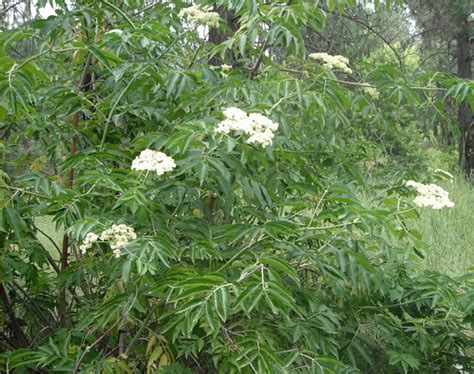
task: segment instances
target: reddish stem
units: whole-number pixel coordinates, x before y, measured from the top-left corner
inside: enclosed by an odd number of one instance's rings
[[[26,336],[21,328],[17,318],[14,310],[11,304],[5,287],[3,283],[0,283],[0,299],[4,305],[6,312],[10,319],[13,332],[15,336],[17,343],[17,348],[27,348],[29,345]]]
[[[79,84],[79,91],[84,91],[90,88],[89,82],[91,78],[88,72],[92,59],[92,55],[89,54],[85,63],[80,83]],[[59,302],[59,318],[61,326],[66,326],[66,308],[67,304],[65,287],[62,287],[60,291]],[[63,272],[67,269],[68,263],[68,254],[69,238],[66,233],[63,238],[60,263],[61,263],[61,272]],[[76,152],[76,137],[75,133],[77,132],[79,121],[79,112],[75,112],[73,119],[73,127],[74,133],[70,145],[70,157],[74,156]],[[68,174],[67,185],[68,188],[74,188],[74,169],[71,169]]]

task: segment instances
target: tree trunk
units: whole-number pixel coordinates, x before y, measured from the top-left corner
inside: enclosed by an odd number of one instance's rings
[[[455,144],[455,140],[454,136],[449,120],[439,120],[440,136],[440,143],[447,147],[453,147]],[[455,113],[455,104],[452,98],[447,98],[443,99],[443,95],[439,94],[438,100],[444,101],[444,106],[447,113]]]
[[[459,161],[461,169],[467,178],[471,178],[474,173],[474,130],[473,113],[468,103],[465,101],[459,106],[458,113],[458,120],[461,135],[459,149]],[[472,77],[470,42],[469,22],[466,17],[462,23],[456,36],[457,46],[457,55],[458,77],[464,79],[471,79]]]
[[[232,33],[224,31],[220,29],[216,28],[211,28],[209,34],[209,41],[217,45],[222,43],[225,41],[234,33],[239,29],[239,19],[233,11],[227,10],[222,7],[218,7],[216,10],[220,15],[222,19],[226,22]],[[228,51],[229,60],[230,64],[234,67],[238,66],[237,58],[232,50]],[[209,61],[210,65],[218,66],[223,63],[222,59],[218,56],[213,56]]]

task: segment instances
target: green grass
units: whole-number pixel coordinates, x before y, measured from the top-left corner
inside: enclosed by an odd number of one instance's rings
[[[419,208],[420,219],[411,221],[410,224],[423,235],[423,240],[428,243],[428,247],[425,251],[426,258],[422,263],[424,267],[450,274],[461,274],[465,272],[467,268],[474,266],[474,188],[465,180],[462,177],[458,176],[451,182],[442,183],[442,187],[446,189],[450,194],[450,198],[456,205],[450,209],[434,210],[427,208]]]

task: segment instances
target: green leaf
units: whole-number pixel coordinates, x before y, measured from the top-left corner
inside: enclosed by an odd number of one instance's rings
[[[100,49],[92,45],[89,45],[85,47],[101,62],[110,70],[112,67],[111,63],[118,63],[122,62],[122,60],[116,56],[115,56],[103,49]]]
[[[202,187],[204,183],[207,178],[208,174],[208,167],[207,163],[202,163],[200,167],[199,183],[200,187]]]
[[[127,284],[130,278],[131,267],[132,263],[132,259],[128,259],[123,263],[122,268],[122,277],[125,284]]]
[[[292,279],[298,284],[299,284],[299,279],[298,274],[294,268],[286,261],[285,260],[278,257],[260,257],[259,260],[260,263],[271,266],[271,267],[280,271],[287,275]]]
[[[333,12],[334,11],[337,4],[337,0],[328,0],[328,8],[330,12]]]
[[[9,226],[13,231],[17,239],[21,239],[23,236],[23,234],[26,230],[26,225],[22,218],[20,216],[16,209],[10,206],[7,206],[3,209],[5,209],[7,221],[9,224]]]

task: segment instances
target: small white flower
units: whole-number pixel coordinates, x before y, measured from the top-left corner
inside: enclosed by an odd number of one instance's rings
[[[450,208],[454,207],[454,203],[449,198],[449,193],[439,186],[435,184],[423,184],[412,180],[406,181],[406,186],[415,188],[419,194],[413,201],[414,204],[420,207],[430,207],[437,210],[444,208]]]
[[[254,130],[262,131],[269,130],[272,132],[277,130],[278,128],[278,124],[274,122],[267,117],[261,114],[257,113],[250,113],[248,117],[253,122],[254,126]]]
[[[196,25],[204,25],[210,27],[219,27],[220,18],[219,13],[211,11],[212,7],[210,6],[206,6],[202,7],[201,5],[197,4],[183,9],[179,13],[179,17],[187,20]]]
[[[172,158],[161,152],[146,149],[140,153],[140,155],[133,160],[131,168],[132,170],[149,171],[154,171],[159,177],[165,173],[171,171],[177,166]]]
[[[116,257],[120,257],[121,253],[121,248],[127,245],[130,240],[136,240],[137,236],[133,228],[124,224],[118,224],[120,225],[113,224],[110,228],[103,231],[100,235],[100,240],[104,241],[108,241],[113,252]]]
[[[233,120],[239,120],[243,119],[247,117],[247,113],[244,111],[238,108],[234,107],[229,107],[223,111],[224,116],[228,119]]]
[[[232,121],[232,130],[243,132],[243,133],[251,135],[255,132],[254,125],[253,121],[248,117],[243,118],[238,120]]]
[[[82,243],[79,247],[80,250],[83,255],[87,252],[87,250],[91,248],[95,242],[99,239],[98,235],[92,232],[89,232],[85,237]]]
[[[230,107],[223,111],[225,119],[219,123],[215,131],[224,134],[228,134],[234,131],[242,133],[248,136],[245,143],[260,145],[264,147],[271,145],[274,133],[278,128],[278,124],[262,114],[256,113],[247,114],[246,112],[238,108]]]
[[[224,120],[219,123],[218,126],[215,131],[219,133],[226,134],[226,135],[230,133],[234,128],[234,121],[232,120]]]
[[[98,240],[98,235],[92,232],[91,232],[87,234],[84,240],[84,242],[91,243],[93,243]]]
[[[113,252],[116,258],[119,258],[121,255],[122,254],[120,248],[117,248],[113,249]]]
[[[246,141],[246,143],[251,144],[258,144],[262,145],[263,148],[272,144],[273,134],[271,131],[266,131],[264,132],[257,132],[250,136]]]
[[[346,57],[339,55],[333,56],[326,53],[313,53],[308,55],[308,57],[322,62],[325,67],[332,70],[339,70],[343,72],[348,74],[352,74],[353,72],[348,66],[350,61]]]
[[[378,100],[380,96],[380,92],[374,87],[368,85],[364,85],[362,88],[363,92],[369,96],[373,99]]]
[[[232,66],[231,65],[223,64],[219,67],[221,67],[222,71],[227,72],[231,70],[232,68]]]

